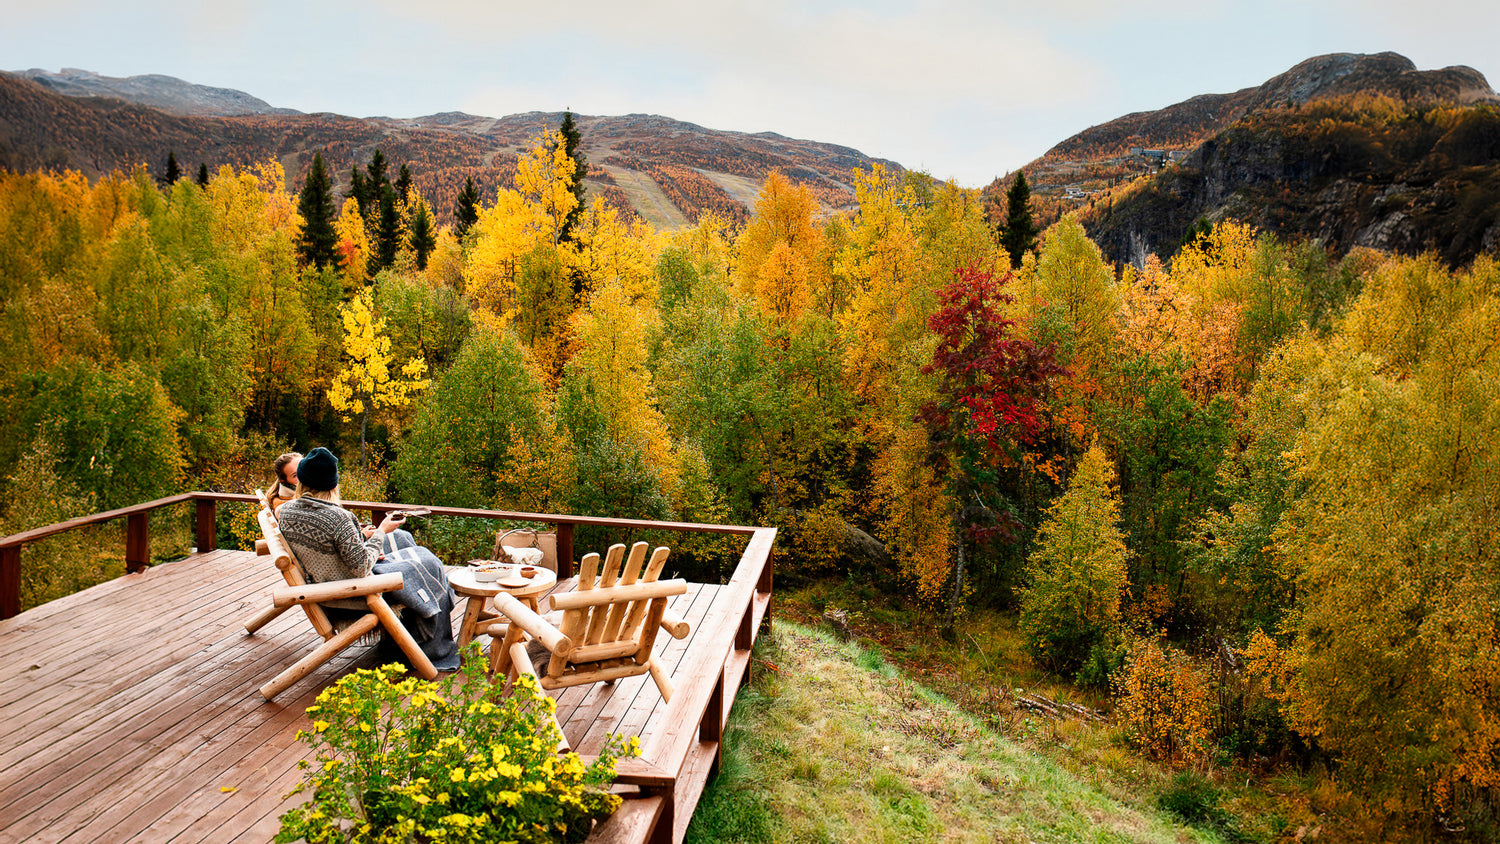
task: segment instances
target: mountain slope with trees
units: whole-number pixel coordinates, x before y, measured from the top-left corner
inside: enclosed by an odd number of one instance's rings
[[[166,77],[132,77],[107,87],[49,82],[49,88],[18,74],[0,73],[0,166],[21,172],[73,168],[93,178],[115,170],[127,173],[140,164],[160,173],[170,153],[191,173],[204,163],[211,172],[226,164],[242,168],[271,158],[281,163],[293,188],[302,184],[319,152],[340,194],[350,190],[346,175],[379,148],[394,161],[410,162],[413,181],[441,222],[449,222],[468,179],[486,200],[514,180],[517,160],[536,136],[557,126],[562,113],[531,113],[493,118],[451,112],[410,119],[344,117],[340,115],[234,111],[233,101],[215,111],[202,105],[201,88]],[[901,166],[836,145],[787,138],[773,133],[748,134],[713,130],[660,116],[635,114],[615,117],[575,116],[581,153],[590,162],[583,189],[662,228],[686,227],[708,210],[742,224],[761,181],[774,169],[810,189],[824,210],[851,209],[854,200],[850,171],[879,164],[899,173]],[[661,201],[649,202],[627,187],[644,182]],[[140,80],[168,80],[155,87]],[[73,71],[75,84],[88,72]],[[172,111],[159,111],[149,105],[172,106]],[[134,103],[111,97],[136,97]]]
[[[1140,263],[1148,253],[1169,257],[1203,224],[1232,218],[1292,238],[1316,238],[1341,255],[1357,245],[1410,254],[1434,248],[1455,266],[1500,243],[1500,102],[1481,73],[1465,66],[1423,71],[1398,54],[1330,54],[1309,59],[1260,85],[1230,94],[1205,94],[1156,111],[1134,113],[1086,130],[1057,145],[1026,168],[1043,226],[1074,209],[1111,261]],[[995,208],[1008,181],[988,187]]]

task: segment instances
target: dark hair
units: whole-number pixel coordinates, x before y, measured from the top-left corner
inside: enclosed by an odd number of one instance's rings
[[[276,477],[278,482],[285,483],[284,468],[290,463],[301,460],[302,454],[295,452],[288,452],[277,457],[273,464]]]

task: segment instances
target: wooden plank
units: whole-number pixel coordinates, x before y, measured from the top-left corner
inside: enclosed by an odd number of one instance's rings
[[[660,796],[653,795],[625,800],[617,811],[594,828],[588,840],[592,844],[639,844],[646,841],[662,814],[665,799]]]
[[[686,829],[711,774],[717,767],[717,758],[720,747],[717,742],[696,741],[692,744],[674,789],[673,826],[671,841],[677,844],[685,838]]]
[[[116,594],[101,607],[108,622],[88,623],[90,630],[100,628],[98,636],[84,634],[59,636],[40,630],[22,642],[24,672],[16,681],[0,687],[0,718],[10,717],[19,705],[30,720],[36,720],[55,708],[54,698],[76,706],[108,697],[156,672],[163,663],[179,662],[199,646],[193,643],[203,637],[198,628],[228,631],[243,601],[233,590],[241,580],[209,582],[198,592],[181,588],[178,582],[168,579],[163,583],[166,592],[149,589],[130,594],[154,605],[148,620],[121,628],[122,611]],[[71,688],[80,672],[86,673],[102,660],[110,663],[115,670],[80,692]],[[175,590],[185,592],[191,608],[179,616],[154,610],[156,606],[174,606],[175,600],[168,597]],[[34,646],[39,636],[48,644]],[[20,696],[25,695],[25,704],[17,704]],[[92,610],[79,615],[90,619]]]
[[[13,631],[1,637],[16,648],[1,658],[0,663],[19,663],[28,669],[27,679],[33,684],[63,683],[102,658],[111,659],[139,651],[142,645],[159,647],[183,640],[183,632],[200,625],[226,625],[240,603],[246,584],[254,585],[259,578],[232,577],[204,578],[205,584],[196,588],[166,576],[148,573],[131,578],[161,578],[159,586],[140,583],[141,589],[128,595],[130,599],[144,601],[153,608],[145,617],[122,612],[120,600],[128,596],[115,594],[97,604],[84,607],[66,624],[67,635],[59,636],[50,624],[28,632]],[[0,708],[13,699],[15,687],[0,695]],[[184,605],[179,614],[159,611],[161,607],[173,608]],[[122,618],[134,623],[122,626]]]
[[[178,678],[160,677],[142,708],[103,707],[89,712],[90,724],[36,756],[45,760],[38,770],[29,758],[0,775],[6,782],[20,772],[31,794],[6,806],[6,815],[24,819],[27,813],[44,805],[116,800],[121,792],[109,788],[117,782],[169,764],[175,758],[170,748],[182,736],[233,734],[230,727],[235,719],[248,710],[275,714],[281,708],[264,702],[254,690],[254,679],[270,670],[277,659],[274,651],[255,661],[242,658],[243,645],[225,649],[216,660],[184,670]],[[59,778],[72,785],[54,787]]]

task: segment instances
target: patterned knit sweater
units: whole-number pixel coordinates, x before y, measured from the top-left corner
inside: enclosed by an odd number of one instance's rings
[[[313,498],[305,497],[288,502],[276,513],[279,526],[307,579],[313,583],[368,576],[380,553],[383,534],[376,532],[369,540],[363,537],[352,513],[333,503]]]

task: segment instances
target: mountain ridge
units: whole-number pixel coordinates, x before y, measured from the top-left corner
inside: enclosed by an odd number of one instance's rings
[[[1110,261],[1140,263],[1149,253],[1169,258],[1197,226],[1233,218],[1284,238],[1317,240],[1337,256],[1359,246],[1404,253],[1434,250],[1454,266],[1500,247],[1500,99],[1480,72],[1462,65],[1422,71],[1403,55],[1387,52],[1374,54],[1337,53],[1310,58],[1260,84],[1228,94],[1204,94],[1152,111],[1132,113],[1072,135],[1024,168],[1045,223],[1074,210]],[[1003,179],[986,188],[992,208],[1005,188]]]

